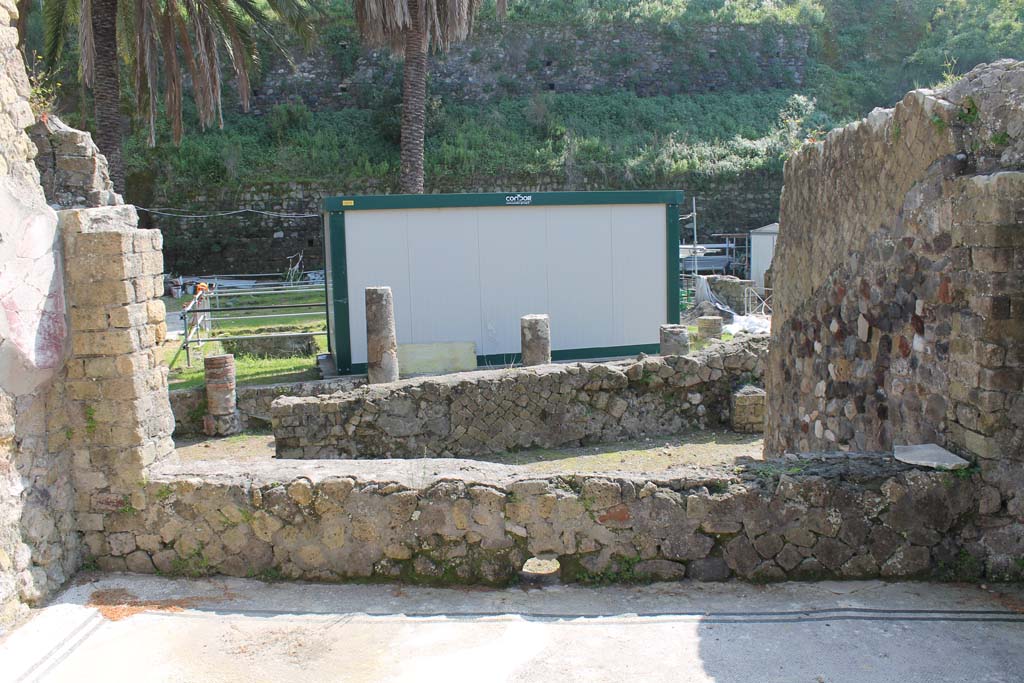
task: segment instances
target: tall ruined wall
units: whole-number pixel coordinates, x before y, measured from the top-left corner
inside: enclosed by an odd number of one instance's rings
[[[70,453],[65,450],[49,451],[47,444],[48,418],[61,399],[52,382],[62,362],[67,339],[56,214],[47,206],[33,160],[35,148],[23,130],[34,121],[28,102],[29,84],[20,53],[16,50],[15,7],[13,0],[0,0],[0,217],[0,414],[0,631],[24,613],[26,604],[39,599],[68,578],[79,563],[72,509],[74,501],[70,475]]]
[[[1003,514],[982,536],[1019,554],[1024,553],[1024,399],[1022,392],[1024,337],[1024,63],[1005,61],[978,67],[948,91],[914,91],[892,110],[876,110],[865,120],[832,132],[824,142],[805,147],[786,164],[779,240],[773,264],[775,302],[769,367],[767,453],[843,449],[886,451],[899,444],[938,443],[978,461],[983,480],[992,486],[981,512]]]
[[[28,132],[37,149],[35,161],[47,200],[56,209],[93,207],[123,204],[122,198],[114,191],[109,175],[106,158],[101,154],[90,133],[69,127],[52,114],[36,122]]]

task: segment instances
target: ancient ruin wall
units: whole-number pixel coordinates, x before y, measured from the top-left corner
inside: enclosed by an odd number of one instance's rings
[[[365,376],[353,377],[342,377],[312,381],[253,386],[239,386],[236,390],[238,412],[243,428],[254,430],[269,428],[271,422],[271,408],[273,401],[282,396],[317,396],[352,390],[366,383]],[[173,390],[169,392],[170,401],[175,420],[174,437],[203,433],[203,416],[206,412],[206,390],[204,386],[194,388]]]
[[[33,125],[28,132],[37,149],[35,161],[47,200],[56,209],[95,207],[122,204],[122,199],[114,190],[109,175],[107,161],[93,141],[90,133],[69,127],[54,115],[50,114]]]
[[[70,453],[65,450],[50,451],[47,446],[47,416],[60,399],[51,382],[60,369],[67,339],[56,214],[47,206],[32,159],[36,150],[23,130],[34,121],[28,102],[29,84],[21,56],[17,49],[16,12],[14,0],[0,0],[0,217],[0,443],[0,630],[23,615],[30,604],[62,584],[78,567],[79,557],[72,510],[74,501],[70,473]]]
[[[889,451],[896,444],[939,443],[975,461],[987,488],[979,512],[995,515],[974,531],[974,552],[997,567],[1024,556],[1024,172],[1024,63],[1005,61],[979,67],[947,91],[913,91],[893,110],[877,110],[865,120],[831,133],[824,142],[805,147],[787,162],[778,248],[774,260],[775,306],[767,387],[769,393],[766,453],[817,450]]]
[[[363,387],[350,392],[326,396],[279,398],[271,406],[278,457],[295,458],[469,456],[535,447],[552,447],[601,443],[728,424],[731,393],[745,383],[762,379],[766,338],[756,338],[716,345],[691,356],[649,357],[641,360],[606,363],[584,363],[462,373]]]

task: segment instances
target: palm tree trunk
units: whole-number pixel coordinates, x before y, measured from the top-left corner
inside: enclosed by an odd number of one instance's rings
[[[409,9],[412,16],[412,24],[405,34],[405,58],[403,80],[403,101],[401,135],[401,158],[400,191],[409,194],[421,194],[424,190],[424,147],[427,62],[427,35],[425,29],[425,14],[420,0],[409,0]]]
[[[107,159],[110,176],[116,192],[124,193],[124,171],[122,159],[123,128],[120,107],[119,67],[116,32],[118,0],[92,0],[92,22],[96,52],[94,72],[93,94],[95,113],[95,142]]]

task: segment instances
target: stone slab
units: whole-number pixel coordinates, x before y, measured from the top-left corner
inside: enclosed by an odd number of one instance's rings
[[[419,344],[398,344],[399,367],[402,376],[472,371],[477,369],[477,356],[475,342],[447,342],[445,343]]]
[[[894,446],[894,455],[896,460],[912,465],[942,470],[955,470],[967,468],[970,464],[968,461],[935,444],[923,444],[910,446]]]

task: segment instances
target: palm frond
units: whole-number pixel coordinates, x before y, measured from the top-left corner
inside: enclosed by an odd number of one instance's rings
[[[53,69],[64,50],[69,14],[75,8],[68,6],[76,4],[68,0],[44,0],[43,5],[44,41],[44,57],[47,67]]]

